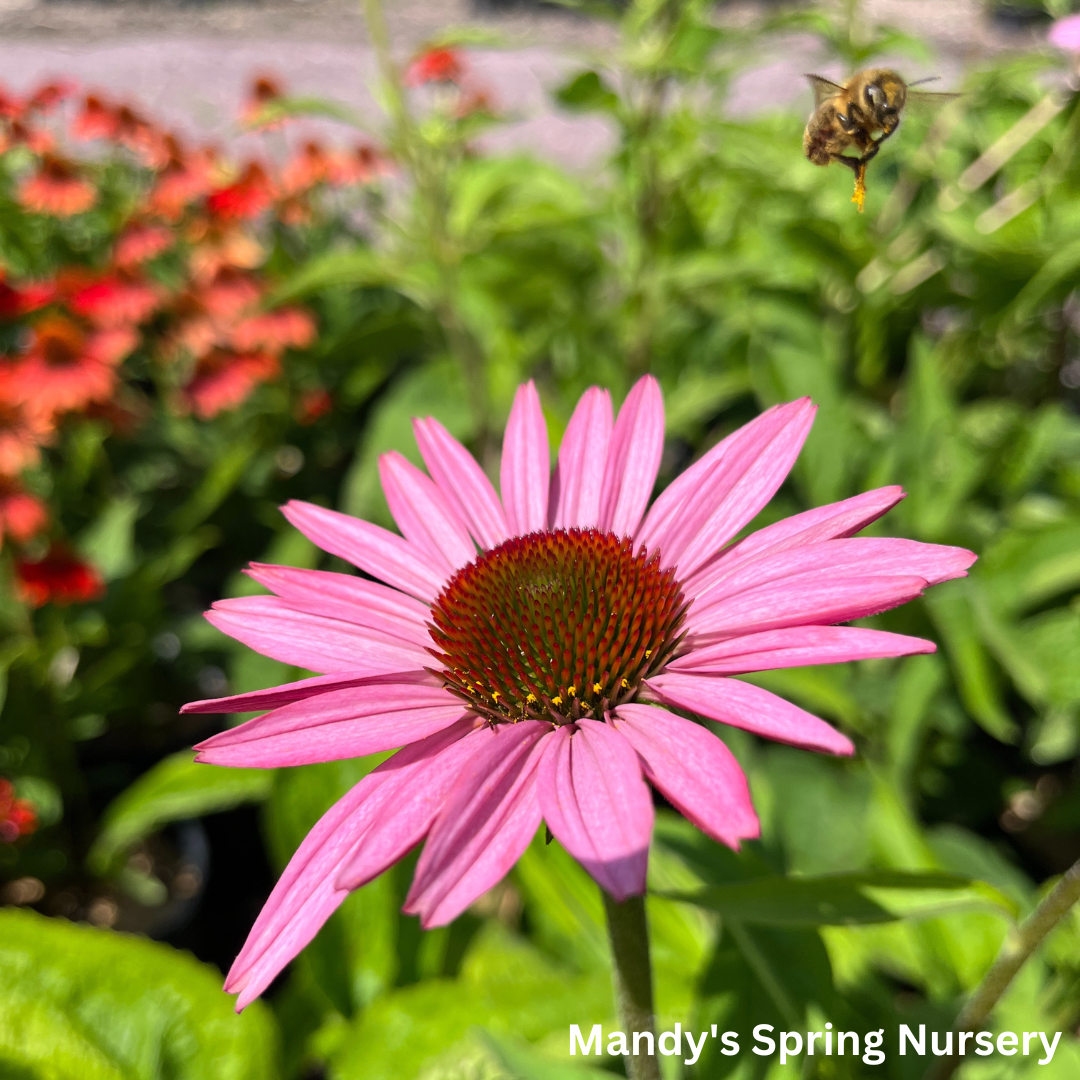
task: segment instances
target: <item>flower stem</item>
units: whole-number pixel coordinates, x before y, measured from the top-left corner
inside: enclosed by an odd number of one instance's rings
[[[644,897],[635,896],[620,904],[602,890],[613,960],[615,989],[620,1023],[633,1050],[633,1032],[650,1032],[655,1039],[655,1022],[653,1000],[651,963]],[[657,1056],[653,1052],[646,1054],[627,1054],[627,1065],[629,1080],[659,1080],[660,1075]]]
[[[981,1030],[995,1006],[1021,968],[1043,941],[1080,898],[1080,860],[1062,876],[1054,887],[1029,916],[1009,933],[996,959],[957,1018],[955,1030],[959,1032]],[[927,1074],[927,1080],[948,1080],[962,1062],[958,1055],[940,1058]]]

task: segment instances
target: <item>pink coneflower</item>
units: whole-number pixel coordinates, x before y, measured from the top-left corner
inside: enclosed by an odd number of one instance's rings
[[[608,391],[586,391],[572,416],[552,472],[544,416],[531,382],[517,392],[504,439],[500,498],[477,463],[434,418],[414,422],[427,475],[393,452],[379,462],[383,487],[402,537],[347,515],[298,501],[283,508],[287,519],[314,542],[384,583],[336,573],[257,565],[248,573],[275,594],[221,601],[207,614],[213,625],[264,654],[322,675],[273,689],[190,704],[185,712],[270,711],[199,745],[199,760],[225,765],[275,767],[354,757],[402,747],[329,810],[294,854],[225,983],[246,1006],[313,936],[345,896],[425,841],[405,908],[429,928],[449,922],[508,872],[542,823],[617,901],[643,892],[653,813],[649,783],[707,835],[734,848],[760,831],[745,779],[731,752],[710,730],[670,710],[680,710],[809,749],[850,755],[852,742],[826,723],[763,689],[729,676],[773,668],[934,651],[930,641],[836,624],[870,615],[915,598],[930,584],[963,575],[975,557],[967,551],[897,539],[848,539],[903,498],[894,486],[791,517],[733,542],[782,484],[808,433],[815,410],[808,398],[771,409],[718,444],[648,505],[661,458],[664,424],[660,387],[647,376],[634,386],[614,423]]]
[[[1058,20],[1053,23],[1048,33],[1048,39],[1049,43],[1065,51],[1080,55],[1080,14],[1075,14]]]

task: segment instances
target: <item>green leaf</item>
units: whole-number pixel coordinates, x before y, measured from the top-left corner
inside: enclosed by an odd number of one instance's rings
[[[100,571],[107,582],[124,576],[131,571],[135,563],[134,546],[134,526],[140,510],[139,498],[133,496],[121,496],[110,501],[94,523],[85,530],[78,540],[78,548]]]
[[[966,582],[954,581],[936,587],[925,596],[925,602],[937,629],[944,640],[949,660],[959,685],[960,696],[968,712],[985,731],[1003,743],[1015,743],[1019,737],[1020,729],[1006,711],[984,646],[977,627]]]
[[[312,116],[336,120],[363,131],[371,128],[356,111],[344,105],[324,98],[309,96],[289,96],[276,98],[266,103],[255,116],[251,118],[247,126],[254,127],[271,124],[290,118]]]
[[[554,1032],[564,1039],[569,1023],[579,1023],[584,1028],[610,1019],[612,1007],[609,972],[598,971],[582,976],[553,965],[528,943],[492,923],[466,956],[459,979],[433,979],[396,990],[374,1001],[355,1021],[341,1057],[334,1062],[334,1076],[340,1080],[410,1080],[468,1038],[476,1025],[532,1041]]]
[[[385,284],[390,277],[382,259],[375,251],[363,248],[331,251],[307,262],[281,286],[274,293],[270,301],[271,306],[309,296],[330,288],[344,286],[359,287]]]
[[[619,110],[619,97],[604,83],[598,72],[590,70],[581,73],[557,91],[556,100],[567,108],[583,111],[599,111],[615,113]]]
[[[0,1072],[48,1080],[246,1080],[273,1080],[277,1075],[277,1036],[269,1012],[258,1002],[238,1017],[216,971],[183,954],[158,943],[42,917],[30,912],[7,909],[0,912]]]
[[[110,804],[103,815],[102,828],[88,856],[88,864],[95,873],[105,874],[116,860],[135,843],[167,824],[229,809],[242,804],[263,801],[269,796],[273,783],[273,770],[232,768],[195,763],[191,751],[181,751],[164,759],[139,778]]]
[[[904,918],[929,918],[962,910],[1014,910],[1014,906],[992,887],[953,875],[938,873],[908,873],[892,871],[877,871],[858,874],[826,875],[814,878],[763,878],[748,882],[709,887],[695,894],[671,894],[668,898],[684,900],[720,913],[723,918],[749,925],[784,927],[807,927],[882,923]]]
[[[515,1080],[610,1080],[612,1073],[552,1060],[541,1056],[533,1050],[508,1037],[500,1037],[480,1028],[475,1035],[486,1047],[499,1065]]]

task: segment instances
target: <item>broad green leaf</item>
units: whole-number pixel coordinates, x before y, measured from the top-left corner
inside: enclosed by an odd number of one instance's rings
[[[605,970],[580,976],[551,964],[532,946],[495,925],[489,925],[467,955],[458,979],[434,979],[396,990],[375,1000],[356,1020],[340,1057],[333,1064],[337,1080],[411,1080],[450,1049],[466,1040],[476,1025],[502,1035],[510,1034],[533,1042],[555,1031],[563,1038],[571,1022],[586,1026],[610,1021],[612,1006],[610,976]]]
[[[133,937],[43,917],[30,912],[7,909],[0,913],[0,1070],[36,1080],[246,1080],[274,1080],[277,1076],[277,1035],[269,1012],[259,1002],[237,1016],[216,971],[169,947]]]
[[[579,1065],[556,1061],[542,1056],[530,1048],[521,1045],[519,1041],[505,1036],[500,1037],[480,1028],[475,1035],[488,1049],[492,1055],[513,1080],[610,1080],[612,1073]]]
[[[273,783],[273,770],[222,767],[195,763],[191,751],[181,751],[164,759],[141,776],[108,806],[102,818],[102,827],[88,857],[88,864],[95,873],[105,873],[125,851],[142,839],[167,824],[229,809],[246,803],[261,802],[269,796]]]
[[[928,918],[958,910],[1012,909],[1012,905],[992,887],[950,874],[912,874],[890,871],[876,871],[859,874],[829,875],[813,878],[763,878],[749,882],[709,887],[693,894],[671,894],[671,898],[685,900],[718,912],[723,918],[750,925],[786,927],[808,927],[886,922],[904,918]]]
[[[417,464],[421,463],[412,428],[412,418],[432,416],[441,421],[456,438],[467,439],[471,433],[472,425],[464,384],[457,367],[448,362],[434,363],[404,375],[380,401],[366,427],[355,459],[343,483],[341,493],[341,510],[389,527],[393,525],[378,476],[378,457],[385,452],[395,449]]]
[[[961,698],[969,713],[982,728],[1003,743],[1015,743],[1020,730],[1005,709],[993,670],[978,631],[966,581],[957,581],[938,586],[928,592],[925,602],[938,630],[945,642],[948,657],[958,683]]]
[[[356,287],[385,285],[391,276],[383,259],[374,251],[364,248],[330,251],[307,262],[274,292],[271,303],[276,305],[306,297],[323,290],[341,286]]]
[[[134,538],[134,526],[140,510],[140,500],[134,496],[122,496],[110,501],[93,524],[83,532],[78,541],[79,550],[99,569],[106,582],[125,576],[135,565]]]
[[[562,105],[570,109],[585,111],[599,111],[611,113],[617,112],[620,104],[618,97],[604,82],[597,71],[583,71],[556,92],[556,100]]]

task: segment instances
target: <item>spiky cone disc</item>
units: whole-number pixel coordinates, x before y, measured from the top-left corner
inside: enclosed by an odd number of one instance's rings
[[[506,541],[457,572],[433,604],[430,631],[447,689],[464,699],[473,709],[497,723],[542,718],[561,725],[585,717],[601,718],[611,708],[633,698],[642,679],[659,670],[676,651],[687,606],[673,569],[661,569],[658,553],[650,556],[643,547],[635,552],[631,540],[593,529],[573,529],[531,534]]]

